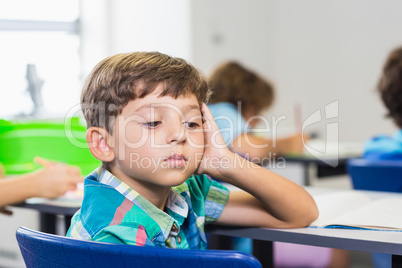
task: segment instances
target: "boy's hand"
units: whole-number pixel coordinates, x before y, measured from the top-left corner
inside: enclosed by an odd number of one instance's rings
[[[205,147],[203,157],[195,173],[198,174],[207,174],[215,178],[221,179],[223,174],[222,169],[229,168],[231,165],[234,158],[234,154],[228,149],[217,125],[209,109],[205,103],[203,103],[201,109],[204,119],[203,127],[204,129],[204,141]]]

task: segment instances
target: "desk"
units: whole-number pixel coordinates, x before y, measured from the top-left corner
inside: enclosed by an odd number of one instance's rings
[[[289,163],[297,163],[303,166],[303,176],[301,185],[312,186],[312,178],[323,179],[335,176],[347,174],[346,165],[348,159],[355,158],[359,158],[362,154],[363,144],[357,143],[349,143],[345,142],[335,143],[326,142],[322,140],[314,140],[314,139],[307,142],[305,146],[318,153],[315,155],[310,154],[307,150],[303,153],[283,156],[284,160]]]
[[[47,233],[65,235],[58,233],[56,229],[57,215],[60,215],[64,217],[64,227],[63,229],[67,230],[70,225],[71,219],[74,214],[81,206],[81,200],[74,198],[57,198],[52,200],[44,198],[31,198],[24,202],[13,205],[13,206],[27,208],[37,210],[40,214],[40,230]]]
[[[265,268],[272,264],[272,255],[269,254],[272,247],[272,241],[284,242],[342,249],[349,250],[392,254],[393,267],[402,267],[402,232],[343,229],[308,228],[288,229],[250,228],[238,228],[209,225],[206,231],[212,234],[228,236],[253,238],[256,241],[255,246],[256,255]],[[44,213],[55,213],[59,214],[64,213],[69,217],[80,207],[73,207],[74,203],[68,203],[70,206],[63,206],[64,200],[57,200],[35,199],[19,205],[21,206],[34,209]],[[394,195],[401,195],[398,193],[392,193],[368,191],[364,191],[373,199],[387,197]],[[306,190],[313,195],[333,192],[337,189],[306,187]]]
[[[272,250],[272,241],[300,244],[316,246],[374,253],[384,253],[392,255],[392,267],[402,267],[402,232],[396,231],[381,231],[369,230],[318,228],[277,229],[265,228],[250,228],[232,227],[212,225],[207,228],[207,232],[217,235],[221,235],[233,237],[246,237],[254,240],[254,250],[253,254],[258,258],[264,267],[273,267],[272,253],[266,252]],[[372,200],[388,197],[397,196],[401,196],[400,193],[370,191],[357,191],[366,193]],[[312,196],[344,190],[330,188],[304,187]]]
[[[212,226],[206,230],[212,234],[240,237],[245,237],[263,241],[268,241],[267,243],[259,242],[257,246],[262,247],[266,246],[265,250],[272,248],[271,242],[274,241],[300,244],[343,249],[368,252],[374,252],[392,254],[393,267],[402,267],[402,232],[361,230],[343,229],[299,228],[301,229],[278,229],[256,228],[233,228],[218,226]],[[266,255],[268,258],[263,258],[264,254],[258,254],[259,259],[265,268],[272,264],[268,254]]]
[[[346,166],[348,159],[358,157],[361,155],[342,156],[338,158],[326,158],[324,163],[322,160],[315,158],[311,156],[305,156],[301,155],[297,156],[295,155],[293,156],[284,156],[285,161],[292,163],[299,163],[303,165],[304,171],[304,178],[303,176],[304,185],[309,186],[311,185],[311,181],[313,177],[321,178],[347,174]]]

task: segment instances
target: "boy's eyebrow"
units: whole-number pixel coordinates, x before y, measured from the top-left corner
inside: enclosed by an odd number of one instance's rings
[[[148,109],[152,108],[155,109],[168,108],[172,108],[171,105],[166,104],[162,104],[148,103],[150,104],[145,104],[141,106],[137,109],[134,111],[137,112],[143,109]],[[187,105],[183,107],[183,112],[187,112],[191,110],[200,110],[200,107],[197,105]]]
[[[200,107],[197,105],[188,105],[184,107],[184,111],[187,112],[193,110],[200,110]]]

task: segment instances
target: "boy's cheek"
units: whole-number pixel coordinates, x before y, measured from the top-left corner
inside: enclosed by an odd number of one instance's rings
[[[194,134],[189,136],[188,142],[191,147],[195,149],[203,149],[205,147],[205,143],[204,134],[202,133],[194,133]]]

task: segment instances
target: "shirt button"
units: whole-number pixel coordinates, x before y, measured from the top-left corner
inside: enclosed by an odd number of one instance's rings
[[[181,241],[181,238],[178,234],[177,239],[177,241],[180,245]]]
[[[178,229],[177,228],[175,224],[173,224],[172,229],[173,232],[177,232]]]

